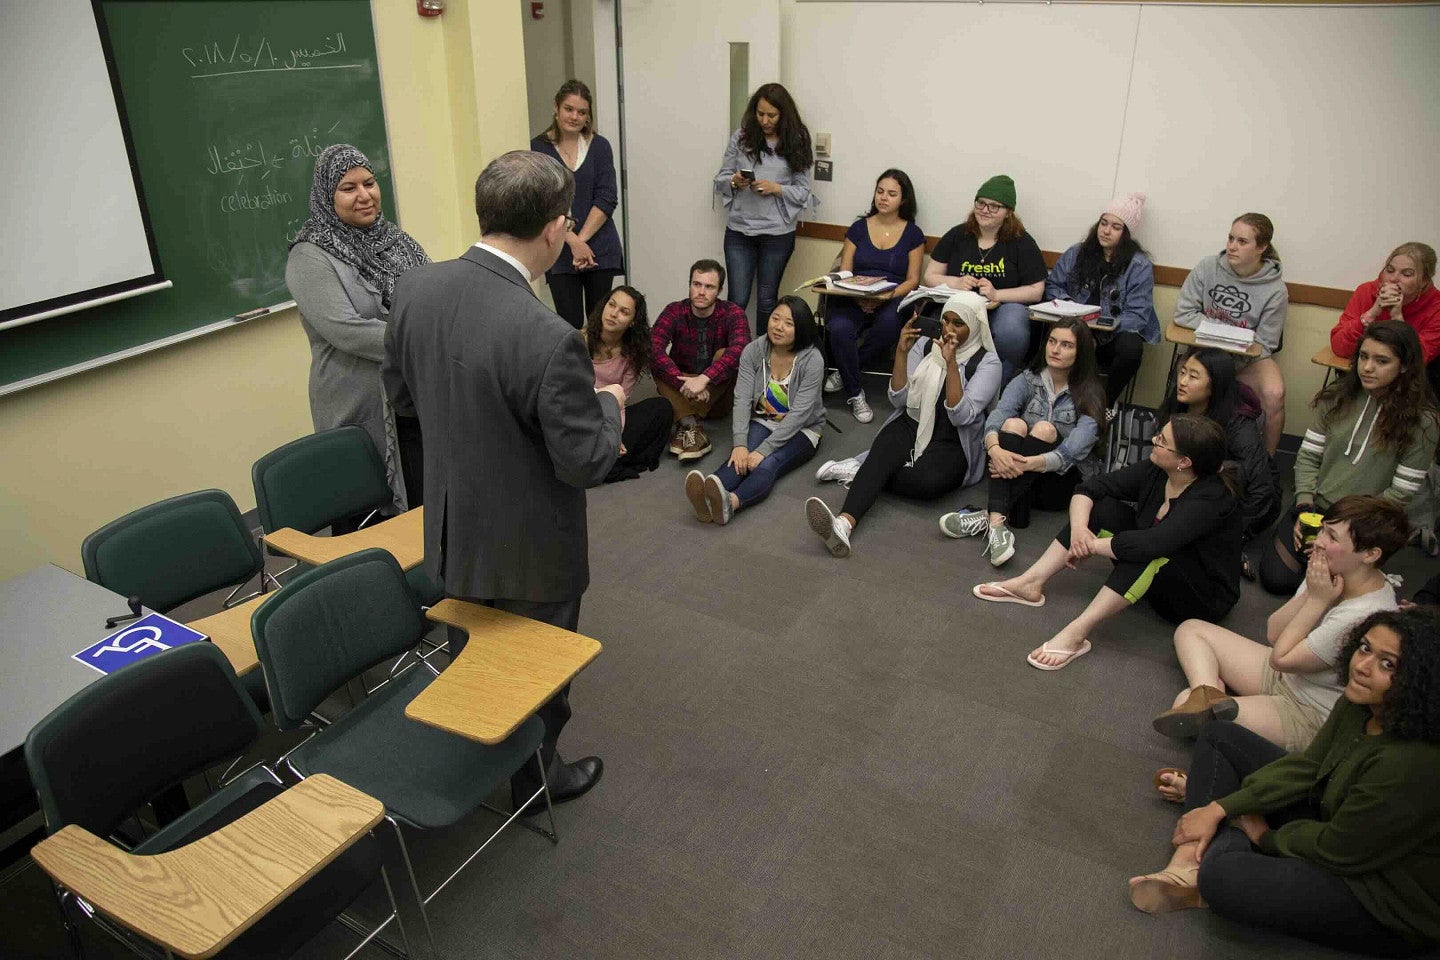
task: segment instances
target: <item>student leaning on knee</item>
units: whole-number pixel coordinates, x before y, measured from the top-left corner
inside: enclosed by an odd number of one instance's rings
[[[779,478],[812,459],[820,441],[825,415],[822,393],[824,359],[816,344],[820,333],[809,305],[797,296],[785,296],[777,304],[768,321],[766,336],[750,342],[741,354],[734,396],[732,421],[733,447],[729,459],[715,474],[706,475],[692,469],[685,478],[685,491],[699,521],[726,525],[737,512],[766,498]]]
[[[1104,394],[1097,375],[1095,352],[1090,332],[1084,321],[1068,317],[1049,326],[1045,347],[1031,367],[1008,384],[986,422],[984,439],[990,466],[987,512],[967,511],[945,514],[940,520],[941,531],[950,538],[988,533],[988,555],[992,566],[1001,566],[1015,553],[1015,538],[1009,527],[1028,528],[1031,505],[1047,510],[1065,510],[1083,472],[1094,474],[1101,467],[1091,456],[1104,415]]]
[[[1380,496],[1344,496],[1328,510],[1311,552],[1305,579],[1293,598],[1268,618],[1265,643],[1258,643],[1213,624],[1197,620],[1187,621],[1176,630],[1174,644],[1187,684],[1169,709],[1154,719],[1155,730],[1170,737],[1196,736],[1202,722],[1213,717],[1232,720],[1292,752],[1306,748],[1343,692],[1335,674],[1344,640],[1354,626],[1373,612],[1397,609],[1396,593],[1380,567],[1408,541],[1410,527],[1403,507]]]
[[[1339,380],[1322,390],[1310,404],[1318,411],[1313,424],[1306,431],[1295,464],[1296,503],[1276,524],[1273,541],[1263,552],[1259,573],[1261,584],[1272,594],[1292,593],[1302,578],[1306,547],[1298,515],[1308,512],[1323,512],[1345,494],[1378,494],[1405,505],[1420,491],[1440,438],[1440,419],[1427,386],[1419,338],[1413,329],[1401,322],[1390,320],[1369,324],[1359,342],[1355,364]]]
[[[1432,609],[1374,613],[1352,631],[1340,657],[1339,681],[1344,694],[1306,751],[1290,754],[1234,723],[1213,720],[1202,728],[1182,815],[1173,833],[1171,861],[1159,872],[1129,879],[1129,895],[1135,907],[1150,913],[1205,906],[1232,921],[1270,929],[1338,949],[1382,956],[1411,956],[1440,945],[1440,724],[1440,621]]]

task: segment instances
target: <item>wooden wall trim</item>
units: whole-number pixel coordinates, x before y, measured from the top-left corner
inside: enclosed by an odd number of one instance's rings
[[[1286,282],[1290,302],[1316,305],[1343,310],[1353,291],[1345,289]],[[802,222],[797,227],[797,237],[837,242],[843,242],[848,227],[835,224]],[[1160,265],[1154,265],[1155,282],[1160,285],[1180,287],[1189,273],[1189,268]],[[1047,267],[1052,267],[1062,252],[1052,251],[1042,251]],[[932,236],[926,236],[926,253],[932,252],[940,238]]]

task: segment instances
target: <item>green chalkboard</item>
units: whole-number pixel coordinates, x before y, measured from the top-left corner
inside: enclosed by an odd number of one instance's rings
[[[0,332],[0,388],[218,323],[238,314],[289,300],[283,274],[290,240],[306,219],[315,156],[327,145],[344,142],[358,146],[374,163],[387,217],[395,214],[369,0],[105,0],[101,7],[162,268],[174,288]]]

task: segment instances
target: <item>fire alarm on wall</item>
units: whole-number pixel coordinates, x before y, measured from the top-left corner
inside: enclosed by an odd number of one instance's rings
[[[438,17],[443,13],[444,7],[444,0],[416,0],[418,14],[423,17]]]
[[[537,20],[544,19],[544,3],[539,0],[532,0],[530,6],[531,18]]]

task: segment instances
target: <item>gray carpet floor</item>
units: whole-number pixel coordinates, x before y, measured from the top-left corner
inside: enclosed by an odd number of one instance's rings
[[[1201,910],[1158,918],[1136,912],[1127,900],[1125,878],[1161,867],[1178,808],[1155,798],[1150,775],[1161,765],[1186,765],[1189,750],[1152,732],[1149,721],[1183,685],[1166,624],[1142,605],[1093,634],[1094,652],[1057,674],[1029,668],[1024,655],[1088,602],[1108,571],[1100,562],[1056,578],[1043,610],[977,602],[969,589],[992,574],[979,539],[949,541],[936,528],[938,514],[966,502],[983,505],[983,485],[933,504],[883,498],[857,531],[851,559],[832,559],[804,522],[803,501],[818,492],[838,509],[844,490],[812,479],[819,462],[863,450],[883,418],[861,427],[837,404],[831,415],[845,433],[828,432],[814,461],[782,480],[771,498],[723,528],[697,523],[680,487],[684,470],[668,456],[657,471],[589,494],[591,583],[582,608],[581,631],[602,640],[606,651],[574,686],[565,755],[602,755],[606,776],[591,794],[556,811],[563,840],[556,846],[524,830],[507,833],[431,905],[440,946],[448,957],[503,958],[1083,958],[1285,958],[1342,956],[1287,938],[1236,926]],[[0,956],[65,956],[41,875],[33,867],[9,883],[0,899]],[[484,820],[413,845],[423,884],[432,884],[492,822]],[[1277,601],[1248,583],[1226,625],[1257,638]],[[1041,552],[1063,516],[1037,512],[1008,568],[1020,570]],[[1413,591],[1434,564],[1409,548],[1392,564]],[[306,957],[341,956],[353,941],[340,931],[307,949]],[[728,424],[717,423],[707,472],[728,456]],[[120,955],[95,937],[91,956]]]

